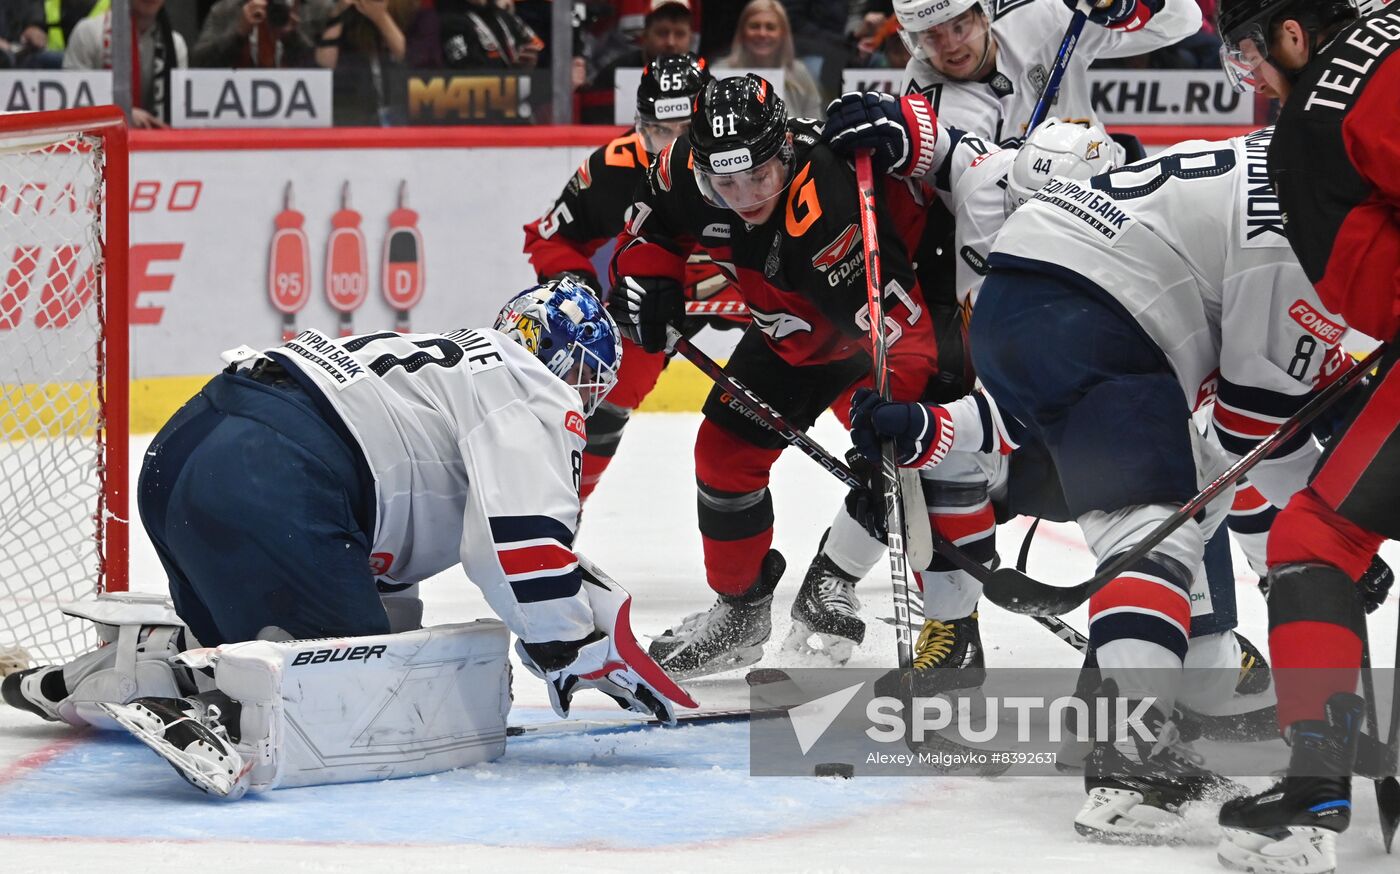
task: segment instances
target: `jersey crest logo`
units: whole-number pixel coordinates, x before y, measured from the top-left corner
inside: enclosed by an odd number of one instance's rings
[[[775,234],[764,264],[764,273],[767,278],[771,278],[775,277],[780,266],[780,237]]]
[[[393,554],[385,552],[377,552],[371,554],[369,558],[369,565],[371,573],[375,576],[381,576],[386,575],[394,560]]]
[[[830,244],[818,253],[813,260],[813,267],[824,272],[844,260],[854,246],[859,236],[859,229],[857,225],[851,224]]]
[[[993,76],[989,84],[997,98],[1008,96],[1014,93],[1014,87],[1012,81],[1004,74],[999,72]],[[1029,74],[1034,82],[1035,71],[1040,70],[1042,77],[1044,74],[1044,67],[1038,64]]]
[[[757,311],[750,306],[750,314],[754,324],[758,326],[759,330],[774,340],[780,340],[792,334],[800,332],[812,332],[811,324],[800,318],[788,313],[765,313]]]
[[[579,412],[570,410],[566,415],[565,420],[565,428],[582,439],[587,440],[587,435],[585,421],[583,416]]]
[[[1034,64],[1027,72],[1026,77],[1032,88],[1032,93],[1038,94],[1043,93],[1044,89],[1049,77],[1048,69],[1042,64]],[[1058,102],[1058,94],[1051,101],[1052,104]]]

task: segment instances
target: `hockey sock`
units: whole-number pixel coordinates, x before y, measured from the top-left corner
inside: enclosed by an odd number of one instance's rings
[[[1334,693],[1355,690],[1360,668],[1364,614],[1351,577],[1334,566],[1313,563],[1275,566],[1269,577],[1269,646],[1277,693],[1280,731],[1298,720],[1323,720],[1325,703]]]

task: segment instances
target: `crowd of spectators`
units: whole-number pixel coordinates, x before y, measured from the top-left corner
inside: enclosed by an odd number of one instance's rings
[[[135,77],[133,124],[142,127],[163,126],[168,116],[170,70],[186,66],[217,68],[325,68],[334,70],[335,116],[337,124],[387,124],[392,70],[532,70],[549,68],[552,55],[546,43],[554,2],[572,2],[573,42],[568,54],[576,121],[612,125],[616,70],[639,67],[660,54],[695,51],[716,70],[782,69],[783,92],[793,115],[820,116],[825,103],[839,92],[843,70],[855,67],[902,69],[909,58],[887,0],[474,0],[129,0],[134,38],[132,60]],[[101,69],[111,67],[111,0],[3,0],[0,4],[0,67],[43,69]],[[1115,66],[1139,68],[1218,67],[1218,44],[1211,24],[1215,0],[1201,0],[1207,25],[1195,37],[1149,55],[1115,62]]]

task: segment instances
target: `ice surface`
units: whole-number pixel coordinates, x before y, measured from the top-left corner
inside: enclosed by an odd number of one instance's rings
[[[1082,786],[1073,778],[750,778],[745,725],[713,725],[601,735],[514,739],[500,762],[438,776],[390,782],[279,791],[229,804],[214,802],[190,788],[141,745],[114,735],[81,733],[0,708],[0,871],[334,871],[423,872],[477,870],[908,870],[951,872],[1217,872],[1213,809],[1191,811],[1192,840],[1179,848],[1126,848],[1095,845],[1076,836],[1070,822],[1082,799]],[[637,631],[652,634],[711,602],[702,578],[691,455],[698,414],[650,414],[634,417],[615,462],[591,502],[579,543],[582,550],[632,591]],[[843,494],[838,484],[803,456],[790,451],[775,468],[776,544],[789,559],[789,570],[776,596],[774,637],[765,664],[791,666],[777,647],[787,630],[787,610],[808,561]],[[989,607],[981,612],[989,665],[1077,666],[1077,653],[1032,622]],[[1371,787],[1358,780],[1352,829],[1339,841],[1342,872],[1393,870],[1395,860],[1382,855]],[[1030,565],[1039,577],[1080,582],[1091,566],[1074,526],[1040,526]],[[877,667],[893,662],[893,631],[878,618],[893,615],[883,563],[858,588],[870,630],[852,664]],[[481,598],[458,571],[427,584],[428,622],[455,621],[489,614]],[[542,685],[517,669],[515,722],[553,720]],[[133,533],[133,587],[158,592],[165,580],[138,526]],[[703,706],[742,705],[738,673],[692,684]],[[1377,665],[1392,664],[1396,611],[1392,602],[1371,619]],[[1265,640],[1263,604],[1241,575],[1241,629],[1262,646]],[[577,701],[582,719],[623,716],[602,697]],[[832,450],[844,447],[839,427],[828,415],[813,433]],[[1025,526],[1018,520],[1002,529],[1002,552],[1014,554]],[[131,449],[137,467],[147,441],[138,438]],[[1083,613],[1067,617],[1082,629]]]

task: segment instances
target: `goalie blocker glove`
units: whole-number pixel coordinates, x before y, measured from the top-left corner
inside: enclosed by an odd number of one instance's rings
[[[911,95],[898,99],[889,94],[874,92],[847,92],[829,104],[823,137],[835,153],[848,158],[863,148],[872,152],[872,165],[878,171],[921,179],[934,164],[938,127],[932,107],[922,95]]]
[[[669,277],[642,277],[626,276],[613,290],[608,300],[607,307],[623,334],[649,353],[662,352],[666,346],[668,325],[677,324],[684,318],[685,308],[684,292],[681,284]]]

